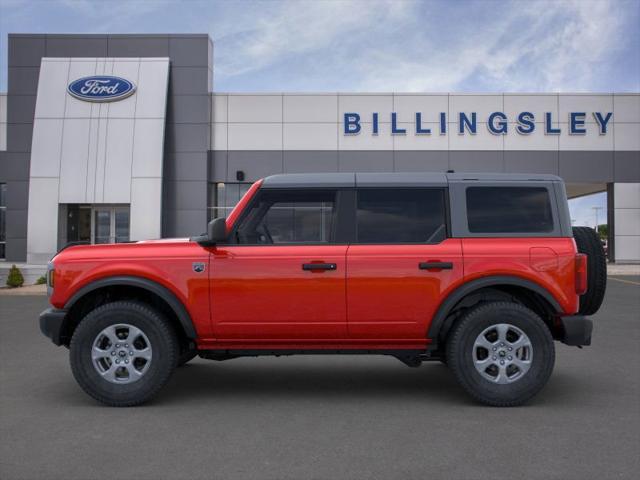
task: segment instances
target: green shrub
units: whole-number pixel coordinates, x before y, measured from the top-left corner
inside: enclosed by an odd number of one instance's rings
[[[41,276],[36,280],[35,284],[38,285],[46,284],[46,276],[44,275],[42,276]]]
[[[10,270],[7,278],[6,285],[13,288],[22,286],[24,282],[23,276],[20,270],[13,264]]]

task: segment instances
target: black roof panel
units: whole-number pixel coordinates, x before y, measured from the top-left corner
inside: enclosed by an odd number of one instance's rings
[[[328,187],[355,187],[355,173],[301,173],[299,174],[283,174],[273,175],[265,178],[263,184],[263,188],[284,188],[307,187],[317,188]]]
[[[355,173],[357,187],[402,187],[435,186],[447,186],[447,176],[443,173],[437,173],[419,172],[409,173],[400,172],[396,173]]]
[[[408,187],[431,186],[446,186],[451,182],[457,183],[471,181],[496,182],[507,181],[513,182],[524,181],[562,181],[560,177],[545,174],[507,173],[473,173],[397,172],[389,173],[304,173],[272,175],[264,179],[263,188],[321,188],[340,187],[345,188],[358,186],[363,187]]]

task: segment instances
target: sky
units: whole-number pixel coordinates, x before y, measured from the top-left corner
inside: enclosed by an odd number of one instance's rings
[[[596,211],[593,207],[597,208],[597,220],[600,225],[607,223],[607,197],[606,192],[580,197],[569,201],[570,215],[574,226],[587,226],[594,228],[596,224]]]
[[[0,91],[6,91],[7,33],[208,33],[214,41],[214,90],[219,92],[324,91],[491,92],[640,92],[640,0],[468,1],[432,0],[324,0],[270,1],[230,0],[0,0]],[[584,224],[594,214],[588,205],[575,214],[577,224]],[[589,203],[582,199],[573,203]]]
[[[0,0],[0,91],[6,91],[7,33],[208,33],[214,41],[214,90],[219,91],[424,91],[434,92],[571,91],[640,91],[640,0],[469,1],[337,0],[291,1],[113,0]]]

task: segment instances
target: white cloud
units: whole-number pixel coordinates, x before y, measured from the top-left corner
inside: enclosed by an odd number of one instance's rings
[[[411,4],[389,0],[374,0],[367,2],[327,1],[271,3],[259,4],[252,15],[241,14],[229,22],[223,18],[213,23],[214,40],[225,42],[224,52],[216,60],[217,73],[224,76],[238,75],[256,71],[287,59],[308,54],[323,55],[340,55],[341,45],[353,34],[361,35],[363,31],[369,30],[374,32],[384,27],[385,23],[403,20]]]
[[[504,16],[494,20],[491,25],[478,25],[474,32],[465,32],[466,40],[439,53],[437,48],[432,48],[436,53],[428,58],[417,61],[392,51],[387,52],[387,63],[373,56],[367,67],[369,71],[364,87],[373,89],[393,85],[396,90],[416,91],[425,90],[448,91],[464,90],[466,80],[479,85],[478,78],[484,78],[483,84],[493,86],[495,90],[514,91],[572,91],[589,90],[593,84],[593,64],[602,60],[616,48],[617,32],[622,22],[621,15],[606,2],[567,2],[540,5],[538,2],[528,6],[522,3],[517,4]],[[391,71],[385,67],[394,57],[403,59]]]
[[[269,68],[297,68],[310,57],[330,70],[323,72],[335,83],[341,72],[349,72],[352,80],[347,89],[378,91],[462,91],[472,89],[500,91],[592,91],[598,71],[595,67],[621,48],[620,35],[627,11],[608,1],[565,0],[560,2],[472,3],[457,23],[454,15],[444,16],[448,23],[443,23],[442,4],[385,1],[381,2],[339,2],[285,3],[279,8],[271,7],[255,16],[241,18],[235,32],[229,32],[219,38],[220,54],[216,59],[216,74],[219,80],[241,75],[248,75]],[[479,14],[488,9],[490,14]]]

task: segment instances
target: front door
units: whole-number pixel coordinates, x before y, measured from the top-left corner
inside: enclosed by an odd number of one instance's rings
[[[266,189],[258,193],[232,233],[229,245],[219,245],[212,250],[211,273],[211,304],[215,335],[218,340],[229,343],[229,348],[243,348],[262,343],[277,344],[282,348],[295,348],[321,339],[343,339],[347,337],[345,293],[346,258],[347,244],[338,244],[336,237],[338,192],[334,190],[305,191]]]
[[[438,188],[409,188],[405,189],[365,188],[357,190],[356,241],[349,247],[347,259],[347,296],[349,331],[351,338],[366,339],[390,345],[424,344],[429,323],[444,293],[463,277],[461,239],[447,238],[445,190]]]

